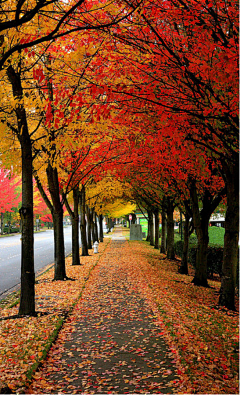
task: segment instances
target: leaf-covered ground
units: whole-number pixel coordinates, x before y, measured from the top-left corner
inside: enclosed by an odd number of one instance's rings
[[[158,324],[155,316],[136,279],[131,275],[130,270],[135,270],[135,259],[131,253],[129,256],[128,241],[113,241],[110,247],[95,269],[81,299],[74,310],[59,337],[42,369],[36,373],[30,392],[35,393],[121,393],[172,393],[178,379],[174,357],[164,339],[162,329]]]
[[[18,389],[24,386],[39,363],[45,356],[52,342],[56,336],[64,321],[66,316],[77,301],[88,279],[92,269],[103,253],[110,239],[105,239],[105,242],[99,245],[99,254],[94,254],[92,249],[89,257],[81,257],[81,266],[71,266],[71,257],[66,258],[66,271],[68,277],[75,279],[75,281],[52,281],[54,276],[52,268],[37,278],[36,291],[36,309],[39,314],[35,317],[16,318],[18,311],[18,306],[17,301],[18,295],[14,295],[1,302],[0,309],[0,387],[7,385],[14,393]]]
[[[181,275],[177,273],[178,261],[169,261],[162,256],[159,260],[159,252],[144,243],[131,243],[134,248],[136,255],[139,256],[138,263],[139,272],[144,278],[147,284],[147,294],[151,289],[151,297],[157,305],[159,319],[164,321],[166,331],[165,333],[170,343],[176,351],[181,364],[182,378],[186,393],[195,393],[208,394],[219,393],[232,394],[239,393],[239,314],[219,308],[217,304],[219,295],[220,282],[208,280],[211,288],[197,287],[192,284],[192,276]]]
[[[61,325],[64,315],[78,298],[85,284],[82,296],[66,319],[61,330],[42,367],[36,372],[31,387],[22,391],[29,393],[192,393],[210,394],[217,393],[233,394],[238,393],[238,314],[216,308],[220,283],[210,281],[211,288],[196,287],[191,284],[192,277],[179,275],[177,271],[177,262],[167,260],[145,242],[126,242],[119,248],[114,247],[115,240],[103,253],[81,258],[83,265],[79,267],[71,267],[69,261],[67,267],[67,275],[78,280],[70,282],[52,282],[53,275],[51,271],[42,275],[36,287],[37,293],[38,311],[43,311],[48,314],[34,318],[14,319],[8,318],[17,313],[17,306],[11,309],[3,308],[0,334],[1,378],[14,391],[23,386],[30,368],[37,360],[42,358],[49,343],[54,329]],[[100,247],[102,252],[106,245],[106,240]],[[98,258],[97,266],[89,273]]]

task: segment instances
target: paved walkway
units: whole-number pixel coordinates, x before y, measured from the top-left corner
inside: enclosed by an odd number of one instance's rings
[[[147,302],[141,295],[141,291],[133,278],[129,279],[129,273],[133,273],[134,259],[129,264],[129,250],[125,253],[125,248],[128,243],[122,235],[120,227],[116,229],[110,245],[94,270],[80,301],[69,320],[64,326],[56,343],[52,348],[43,367],[37,374],[31,389],[31,393],[84,393],[88,394],[99,393],[105,394],[142,393],[175,393],[173,381],[177,380],[176,371],[171,354],[162,336],[161,329],[157,326],[152,312]],[[131,264],[131,272],[127,271]]]

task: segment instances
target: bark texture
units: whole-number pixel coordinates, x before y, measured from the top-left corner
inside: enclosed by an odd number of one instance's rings
[[[232,310],[235,310],[235,298],[236,280],[238,257],[238,252],[239,248],[238,244],[239,240],[239,184],[238,161],[237,159],[235,164],[225,166],[225,178],[227,197],[227,208],[225,222],[224,250],[222,271],[221,284],[219,303],[220,305]]]
[[[3,236],[3,224],[4,226],[3,222],[4,218],[4,213],[1,213],[1,233]]]
[[[79,248],[80,250],[79,241],[79,187],[77,186],[73,189],[73,193],[74,209],[72,219],[72,265],[80,265],[80,259]]]
[[[69,214],[71,218],[72,228],[72,265],[80,265],[79,248],[79,219],[78,210],[79,200],[77,195],[77,191],[73,193],[74,206],[74,210],[72,210],[70,206],[67,199],[65,199],[65,204]],[[76,219],[76,215],[77,213],[77,217]]]
[[[225,192],[225,188],[216,195],[212,196],[208,190],[205,190],[201,198],[202,202],[202,207],[200,211],[199,206],[199,202],[195,180],[191,180],[190,191],[191,210],[193,215],[193,220],[196,231],[198,241],[196,261],[196,268],[194,278],[192,282],[196,285],[201,286],[208,287],[207,274],[207,252],[209,239],[208,232],[209,221],[211,215],[219,204]]]
[[[194,226],[196,230],[196,233],[198,241],[197,249],[196,262],[196,266],[194,278],[192,282],[196,285],[201,286],[208,287],[207,274],[207,251],[209,239],[208,232],[208,226],[211,213],[207,206],[207,196],[202,200],[205,201],[205,208],[203,202],[203,207],[201,212],[199,208],[199,203],[197,193],[196,185],[195,181],[192,181],[190,191],[191,207],[193,215]]]
[[[99,216],[99,238],[100,242],[103,242],[104,235],[103,232],[103,216],[101,213]]]
[[[189,213],[185,213],[184,235],[183,242],[183,252],[180,266],[178,271],[180,274],[184,274],[188,275],[188,255],[189,237],[189,222],[190,218],[188,214]]]
[[[94,217],[93,215],[94,221],[94,229],[95,237],[95,241],[99,242],[98,228],[97,221],[98,223],[98,218],[96,212],[94,212]]]
[[[154,229],[153,216],[153,212],[150,208],[149,210],[147,210],[148,215],[148,219],[149,235],[149,241],[151,246],[154,246],[155,242],[154,244]]]
[[[17,119],[17,126],[16,133],[21,146],[22,160],[22,206],[20,210],[20,214],[22,223],[21,258],[21,293],[20,300],[19,315],[35,315],[35,284],[34,261],[34,240],[33,236],[34,232],[33,209],[33,183],[32,179],[33,175],[32,158],[32,148],[31,141],[28,129],[27,118],[23,102],[23,91],[20,72],[16,72],[11,65],[7,69],[7,75],[11,84],[14,98],[19,101],[18,107],[16,105],[15,111]]]
[[[159,209],[155,209],[154,211],[155,221],[155,245],[154,247],[155,249],[159,249]]]
[[[174,239],[174,220],[173,218],[174,208],[172,200],[169,198],[167,198],[167,258],[170,259],[175,259]]]
[[[167,248],[166,242],[167,236],[167,221],[165,208],[165,204],[163,202],[161,214],[162,220],[161,237],[161,245],[160,252],[164,254],[166,254]]]
[[[50,164],[48,164],[47,171],[47,175],[49,190],[51,196],[53,209],[52,210],[53,221],[54,233],[54,259],[55,263],[54,268],[55,269],[54,276],[54,280],[64,280],[68,277],[66,276],[65,261],[64,238],[63,223],[63,209],[60,197],[60,192],[57,169]]]
[[[80,202],[81,202],[80,206],[81,214],[81,223],[80,227],[81,231],[82,253],[82,256],[88,256],[88,246],[87,239],[86,220],[86,212],[85,193],[85,186],[83,185],[81,190],[80,197]]]
[[[91,216],[90,209],[88,205],[86,205],[87,222],[87,241],[88,249],[92,249],[92,238],[91,221]]]

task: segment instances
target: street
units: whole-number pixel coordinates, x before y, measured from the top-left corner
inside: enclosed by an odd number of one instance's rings
[[[20,283],[21,269],[21,239],[20,241],[21,234],[16,234],[11,236],[0,238],[0,300],[4,297],[5,292],[11,289]],[[34,234],[34,250],[35,272],[36,275],[44,267],[54,262],[53,230],[49,230]],[[70,254],[72,247],[71,230],[71,226],[64,228],[65,254]]]

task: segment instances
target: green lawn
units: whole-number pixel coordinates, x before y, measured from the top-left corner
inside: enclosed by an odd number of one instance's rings
[[[142,231],[146,233],[147,236],[148,225],[148,221],[145,219],[140,219],[140,224],[142,227]]]
[[[208,228],[209,232],[209,244],[224,246],[224,239],[225,229],[223,228],[218,227],[214,226],[212,226]],[[190,240],[193,242],[197,242],[197,238],[195,233],[190,236]],[[180,235],[177,230],[177,232],[175,232],[175,241],[181,240],[180,239]]]
[[[209,244],[224,246],[224,239],[225,229],[220,227],[212,226],[210,227],[209,225]],[[142,227],[142,231],[147,233],[147,220],[143,219],[140,219],[140,223]],[[197,237],[195,233],[190,236],[190,241],[194,243],[194,242],[197,243]],[[177,230],[176,232],[175,230],[175,241],[181,240],[180,239],[180,235]]]
[[[211,244],[215,244],[219,245],[224,246],[224,240],[225,228],[213,226],[211,227],[209,227],[209,243]]]

